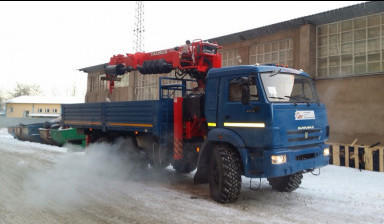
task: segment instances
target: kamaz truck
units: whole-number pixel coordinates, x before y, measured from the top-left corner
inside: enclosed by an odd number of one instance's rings
[[[169,50],[180,56],[177,64],[156,53],[138,63],[137,58],[126,59],[122,56],[113,57],[105,72],[111,81],[115,81],[117,76],[136,69],[141,70],[142,74],[162,73],[177,69],[178,74],[185,73],[196,79],[159,77],[159,100],[67,104],[62,106],[62,117],[64,125],[76,128],[87,137],[89,143],[105,139],[111,140],[121,137],[130,138],[134,144],[125,150],[133,155],[145,155],[144,164],[157,170],[172,165],[176,172],[187,173],[195,171],[194,180],[196,184],[209,183],[210,195],[216,201],[222,203],[234,202],[239,197],[243,176],[253,178],[267,178],[272,188],[278,191],[290,192],[298,188],[304,173],[327,165],[329,160],[329,146],[325,144],[329,134],[329,128],[325,106],[319,100],[313,80],[304,71],[271,64],[263,65],[244,65],[221,68],[221,54],[217,51],[218,45],[200,41],[187,44],[187,52],[180,52],[181,47]],[[197,88],[189,88],[189,82],[197,82]],[[168,79],[176,80],[176,84],[165,84]],[[135,67],[127,64],[127,61],[135,61]],[[191,64],[198,62],[203,65]],[[160,57],[153,60],[153,56]]]

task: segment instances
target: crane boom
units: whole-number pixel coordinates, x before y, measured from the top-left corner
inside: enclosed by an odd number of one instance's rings
[[[174,70],[177,77],[182,79],[187,75],[197,80],[199,90],[200,89],[204,89],[207,72],[212,68],[221,68],[221,54],[217,51],[222,47],[215,43],[211,43],[200,40],[196,40],[192,42],[187,41],[185,45],[169,49],[146,53],[142,52],[138,52],[131,54],[121,55],[123,54],[114,55],[110,60],[108,64],[105,68],[106,77],[105,79],[110,81],[109,89],[111,94],[114,87],[114,81],[119,80],[118,77],[123,75],[127,72],[138,70],[142,75],[153,74],[159,74],[168,73]]]

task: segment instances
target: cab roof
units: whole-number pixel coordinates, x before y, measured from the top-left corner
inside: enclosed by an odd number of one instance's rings
[[[261,65],[242,65],[234,66],[219,68],[215,68],[211,69],[208,73],[208,77],[213,78],[218,77],[222,77],[228,75],[232,75],[234,71],[247,73],[254,72],[260,73],[263,72],[273,72],[277,70],[281,69],[280,73],[288,73],[306,76],[306,77],[310,77],[307,73],[300,69],[300,70],[269,64],[265,64]]]

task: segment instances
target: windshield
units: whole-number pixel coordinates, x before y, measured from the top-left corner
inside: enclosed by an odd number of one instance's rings
[[[316,93],[311,79],[307,77],[299,75],[283,73],[279,73],[280,71],[275,72],[263,73],[262,72],[261,77],[265,92],[267,97],[270,102],[284,102],[299,103],[303,102],[305,103],[314,102],[318,103],[318,98]]]
[[[212,54],[216,54],[217,48],[216,46],[212,45],[203,45],[203,53]]]

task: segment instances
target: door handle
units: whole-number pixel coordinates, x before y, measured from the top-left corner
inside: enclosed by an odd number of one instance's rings
[[[254,106],[253,108],[253,112],[257,112],[256,113],[260,111],[260,107],[258,106]]]
[[[258,106],[253,106],[252,109],[247,109],[246,112],[249,113],[258,113],[260,111],[260,107]]]

